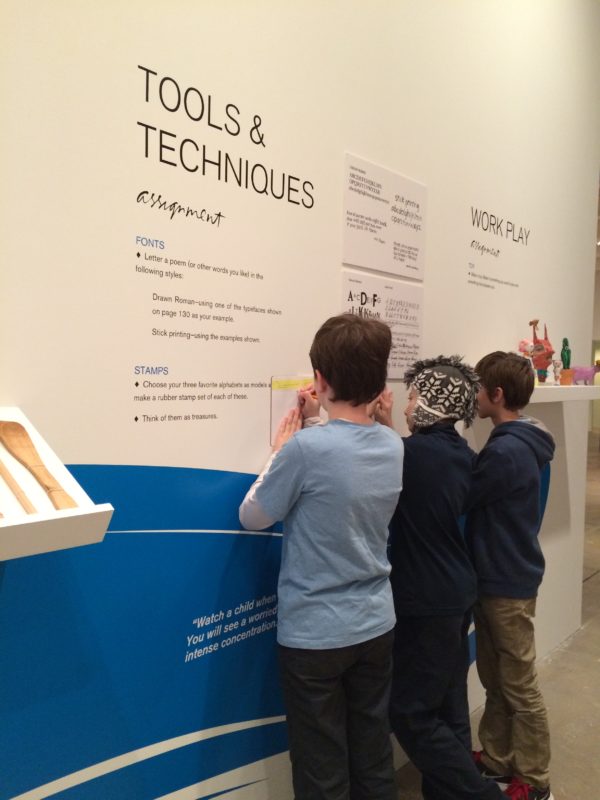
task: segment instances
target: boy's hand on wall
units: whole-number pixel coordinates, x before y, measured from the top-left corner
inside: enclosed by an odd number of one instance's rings
[[[301,430],[302,426],[302,418],[300,408],[295,408],[284,417],[280,423],[276,437],[272,448],[274,453],[278,452],[283,446],[293,435],[297,431]]]
[[[393,402],[393,392],[386,387],[379,397],[373,402],[369,408],[370,415],[373,416],[376,421],[383,425],[393,428],[392,416]]]

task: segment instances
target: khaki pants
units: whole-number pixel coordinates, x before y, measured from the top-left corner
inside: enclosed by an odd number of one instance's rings
[[[537,788],[546,788],[549,784],[550,741],[546,709],[539,689],[535,664],[535,648],[533,618],[535,613],[536,598],[520,599],[493,597],[481,597],[474,608],[477,648],[477,670],[486,692],[485,710],[479,726],[479,736],[484,752],[484,763],[499,774],[515,775]]]

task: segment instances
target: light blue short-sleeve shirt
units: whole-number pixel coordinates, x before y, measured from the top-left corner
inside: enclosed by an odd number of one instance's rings
[[[282,559],[278,588],[278,643],[288,647],[314,649],[337,648],[357,644],[388,632],[396,624],[389,578],[390,567],[387,557],[388,525],[395,509],[401,488],[403,453],[402,439],[391,429],[378,424],[360,425],[339,419],[297,432],[275,457],[261,484],[256,488],[256,500],[269,517],[284,521]]]

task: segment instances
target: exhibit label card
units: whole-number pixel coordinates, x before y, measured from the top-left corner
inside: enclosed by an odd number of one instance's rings
[[[342,270],[342,311],[356,314],[360,316],[379,318],[390,326],[392,333],[392,349],[388,365],[388,378],[393,379],[402,379],[405,369],[421,356],[423,287],[385,278]]]
[[[382,167],[347,153],[345,159],[343,246],[343,263],[364,267],[422,280],[424,267],[426,199],[426,186]]]

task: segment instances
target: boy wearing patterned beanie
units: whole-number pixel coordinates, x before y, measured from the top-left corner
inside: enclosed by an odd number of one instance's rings
[[[404,438],[403,490],[390,526],[391,578],[397,622],[395,632],[393,679],[390,709],[390,725],[401,746],[422,774],[422,792],[425,800],[496,800],[503,797],[498,784],[481,776],[472,758],[467,691],[469,660],[468,631],[472,607],[477,596],[477,578],[465,545],[459,521],[469,491],[474,454],[455,428],[457,420],[470,425],[475,415],[478,379],[473,369],[455,355],[417,361],[403,376],[410,395],[405,413],[411,436]],[[376,411],[377,420],[391,425],[391,393],[385,392]]]

